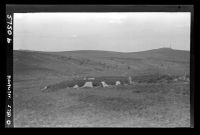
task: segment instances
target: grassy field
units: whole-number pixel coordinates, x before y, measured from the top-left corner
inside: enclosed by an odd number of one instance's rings
[[[152,84],[148,83],[125,86],[121,86],[110,88],[81,88],[77,89],[69,88],[48,92],[42,92],[41,87],[56,81],[52,79],[42,81],[37,80],[33,80],[26,83],[18,82],[14,84],[15,88],[14,95],[14,123],[15,127],[189,127],[190,125],[190,101],[189,103],[190,93],[189,84],[185,83],[172,83]]]
[[[190,127],[190,86],[189,81],[173,81],[174,78],[185,75],[189,76],[190,67],[189,56],[189,52],[164,48],[135,53],[126,53],[99,51],[82,51],[60,52],[47,52],[25,51],[14,51],[14,84],[13,88],[14,118],[14,126],[17,127]],[[95,88],[68,88],[68,86],[74,86],[75,82],[82,86],[84,84],[83,77],[96,77],[95,85],[99,85],[100,81],[105,81],[109,84],[113,84],[118,80],[122,81],[122,85],[106,88],[99,87]],[[128,83],[127,79],[128,75],[133,77],[134,85],[124,85]],[[50,88],[46,91],[41,90],[46,86]]]

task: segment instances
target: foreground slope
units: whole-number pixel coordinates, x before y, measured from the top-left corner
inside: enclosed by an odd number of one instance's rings
[[[63,89],[58,89],[48,92],[44,92],[40,89],[53,84],[59,84],[76,76],[119,76],[151,74],[157,73],[162,74],[177,74],[182,75],[189,72],[189,52],[162,48],[160,49],[135,53],[126,53],[99,51],[82,51],[60,52],[48,52],[26,51],[22,50],[18,51],[14,51],[14,92],[13,96],[14,106],[14,127],[95,127],[179,127],[190,127],[190,90],[189,83],[182,82],[162,83],[142,83],[126,86],[119,86],[112,88],[90,88],[76,89],[63,87]]]

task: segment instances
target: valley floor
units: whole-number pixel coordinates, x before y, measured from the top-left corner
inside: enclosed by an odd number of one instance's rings
[[[121,86],[113,88],[88,88],[76,89],[70,88],[49,92],[42,92],[41,89],[45,86],[59,80],[51,78],[53,79],[39,80],[40,79],[35,80],[19,81],[14,83],[14,126],[17,127],[190,127],[190,83],[177,83],[143,84],[138,84],[130,86]]]

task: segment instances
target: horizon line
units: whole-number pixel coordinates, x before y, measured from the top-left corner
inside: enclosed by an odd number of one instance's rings
[[[71,52],[75,51],[73,52],[78,51],[98,51],[111,52],[126,53],[134,53],[132,52],[121,52],[117,51],[103,50],[91,50],[93,49],[89,50],[71,50],[57,51],[49,51],[39,50],[35,50],[21,49],[13,49],[13,51],[30,51],[35,52],[33,51],[38,52]],[[163,47],[159,48],[156,48],[147,50],[139,51],[134,51],[136,52],[151,51],[151,50],[164,49],[178,50],[183,51],[189,51],[190,53],[190,50],[184,50],[178,49],[174,49],[170,47]]]

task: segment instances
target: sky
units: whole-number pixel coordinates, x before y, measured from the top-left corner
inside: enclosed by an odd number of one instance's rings
[[[185,50],[190,50],[190,12],[103,12],[69,12],[67,13],[14,13],[14,50],[22,49],[25,50],[48,51],[62,51],[85,50],[98,50],[122,52],[135,52],[148,50],[171,46],[172,49]]]

